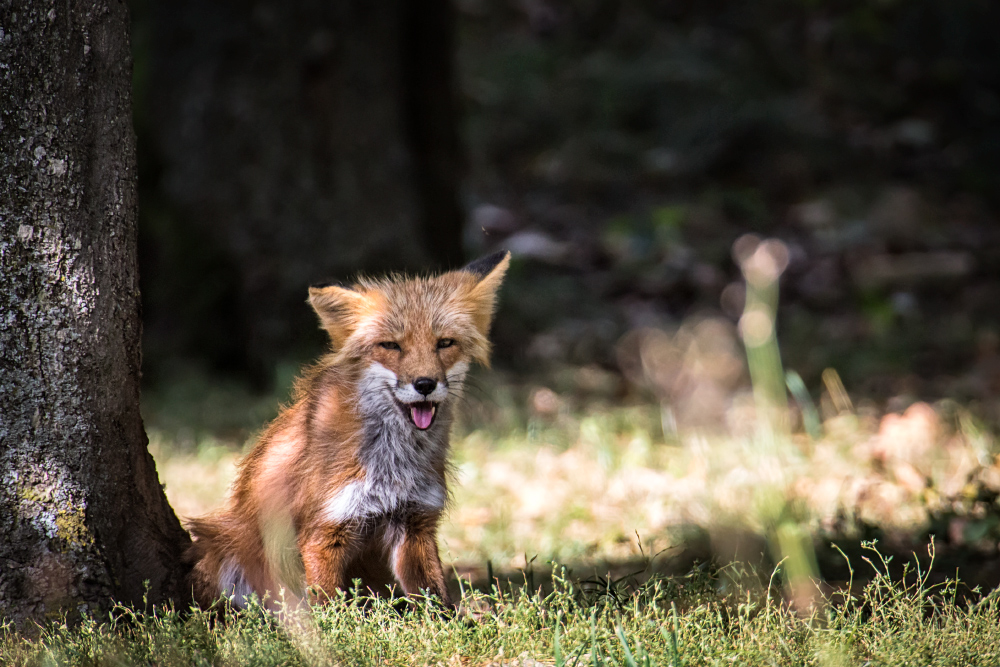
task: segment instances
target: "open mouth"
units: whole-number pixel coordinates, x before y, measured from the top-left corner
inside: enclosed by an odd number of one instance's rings
[[[435,418],[437,405],[431,402],[418,402],[409,404],[405,406],[414,425],[421,430],[426,430],[431,426]]]

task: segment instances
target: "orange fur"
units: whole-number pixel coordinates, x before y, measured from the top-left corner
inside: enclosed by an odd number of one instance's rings
[[[197,603],[209,607],[224,593],[240,605],[253,592],[274,608],[282,590],[294,601],[308,595],[313,601],[350,587],[355,577],[375,593],[384,593],[396,582],[408,596],[427,592],[450,604],[437,548],[437,530],[447,496],[445,469],[451,420],[469,362],[488,363],[490,347],[487,335],[494,311],[497,292],[510,260],[505,252],[435,277],[362,280],[351,288],[333,286],[310,288],[310,302],[331,339],[332,351],[304,373],[294,386],[293,401],[267,428],[241,464],[226,506],[215,514],[188,522],[194,541],[187,555],[193,566],[190,580]]]

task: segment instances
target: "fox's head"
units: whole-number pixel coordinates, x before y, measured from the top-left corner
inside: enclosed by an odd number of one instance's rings
[[[421,431],[431,428],[439,412],[449,407],[450,400],[460,393],[471,360],[488,366],[490,349],[488,334],[495,308],[497,292],[509,264],[509,253],[504,251],[479,259],[462,269],[427,278],[392,277],[376,280],[362,279],[351,287],[329,286],[310,288],[309,301],[331,339],[336,363],[359,365],[361,377],[358,389],[361,401],[380,411],[387,409],[390,402],[411,426]]]

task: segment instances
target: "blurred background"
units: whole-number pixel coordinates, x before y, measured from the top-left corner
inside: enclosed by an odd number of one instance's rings
[[[370,272],[450,269],[497,248],[515,255],[494,327],[495,368],[476,374],[457,434],[454,497],[443,550],[461,571],[525,567],[546,561],[679,567],[697,560],[774,562],[787,557],[809,576],[841,577],[828,546],[876,538],[902,552],[935,539],[940,557],[987,581],[1000,581],[1000,468],[993,436],[1000,408],[1000,6],[987,0],[510,0],[344,1],[132,0],[135,116],[140,176],[140,253],[144,317],[144,417],[168,496],[180,515],[197,515],[221,503],[239,455],[260,426],[275,415],[300,364],[317,356],[326,344],[305,301],[308,284]]]

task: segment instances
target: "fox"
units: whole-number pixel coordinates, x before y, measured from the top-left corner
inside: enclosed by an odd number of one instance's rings
[[[511,259],[504,250],[475,261],[461,269],[429,277],[361,278],[351,286],[329,284],[310,287],[308,301],[329,337],[330,349],[294,382],[291,401],[265,429],[240,464],[225,505],[215,513],[186,522],[193,540],[184,558],[190,567],[189,584],[195,603],[207,609],[225,598],[238,607],[245,607],[253,594],[272,610],[289,601],[320,603],[341,591],[349,595],[358,581],[373,594],[435,599],[440,604],[453,609],[438,550],[437,533],[449,497],[447,477],[451,427],[471,363],[489,365],[491,346],[488,336],[496,308],[498,292]]]

